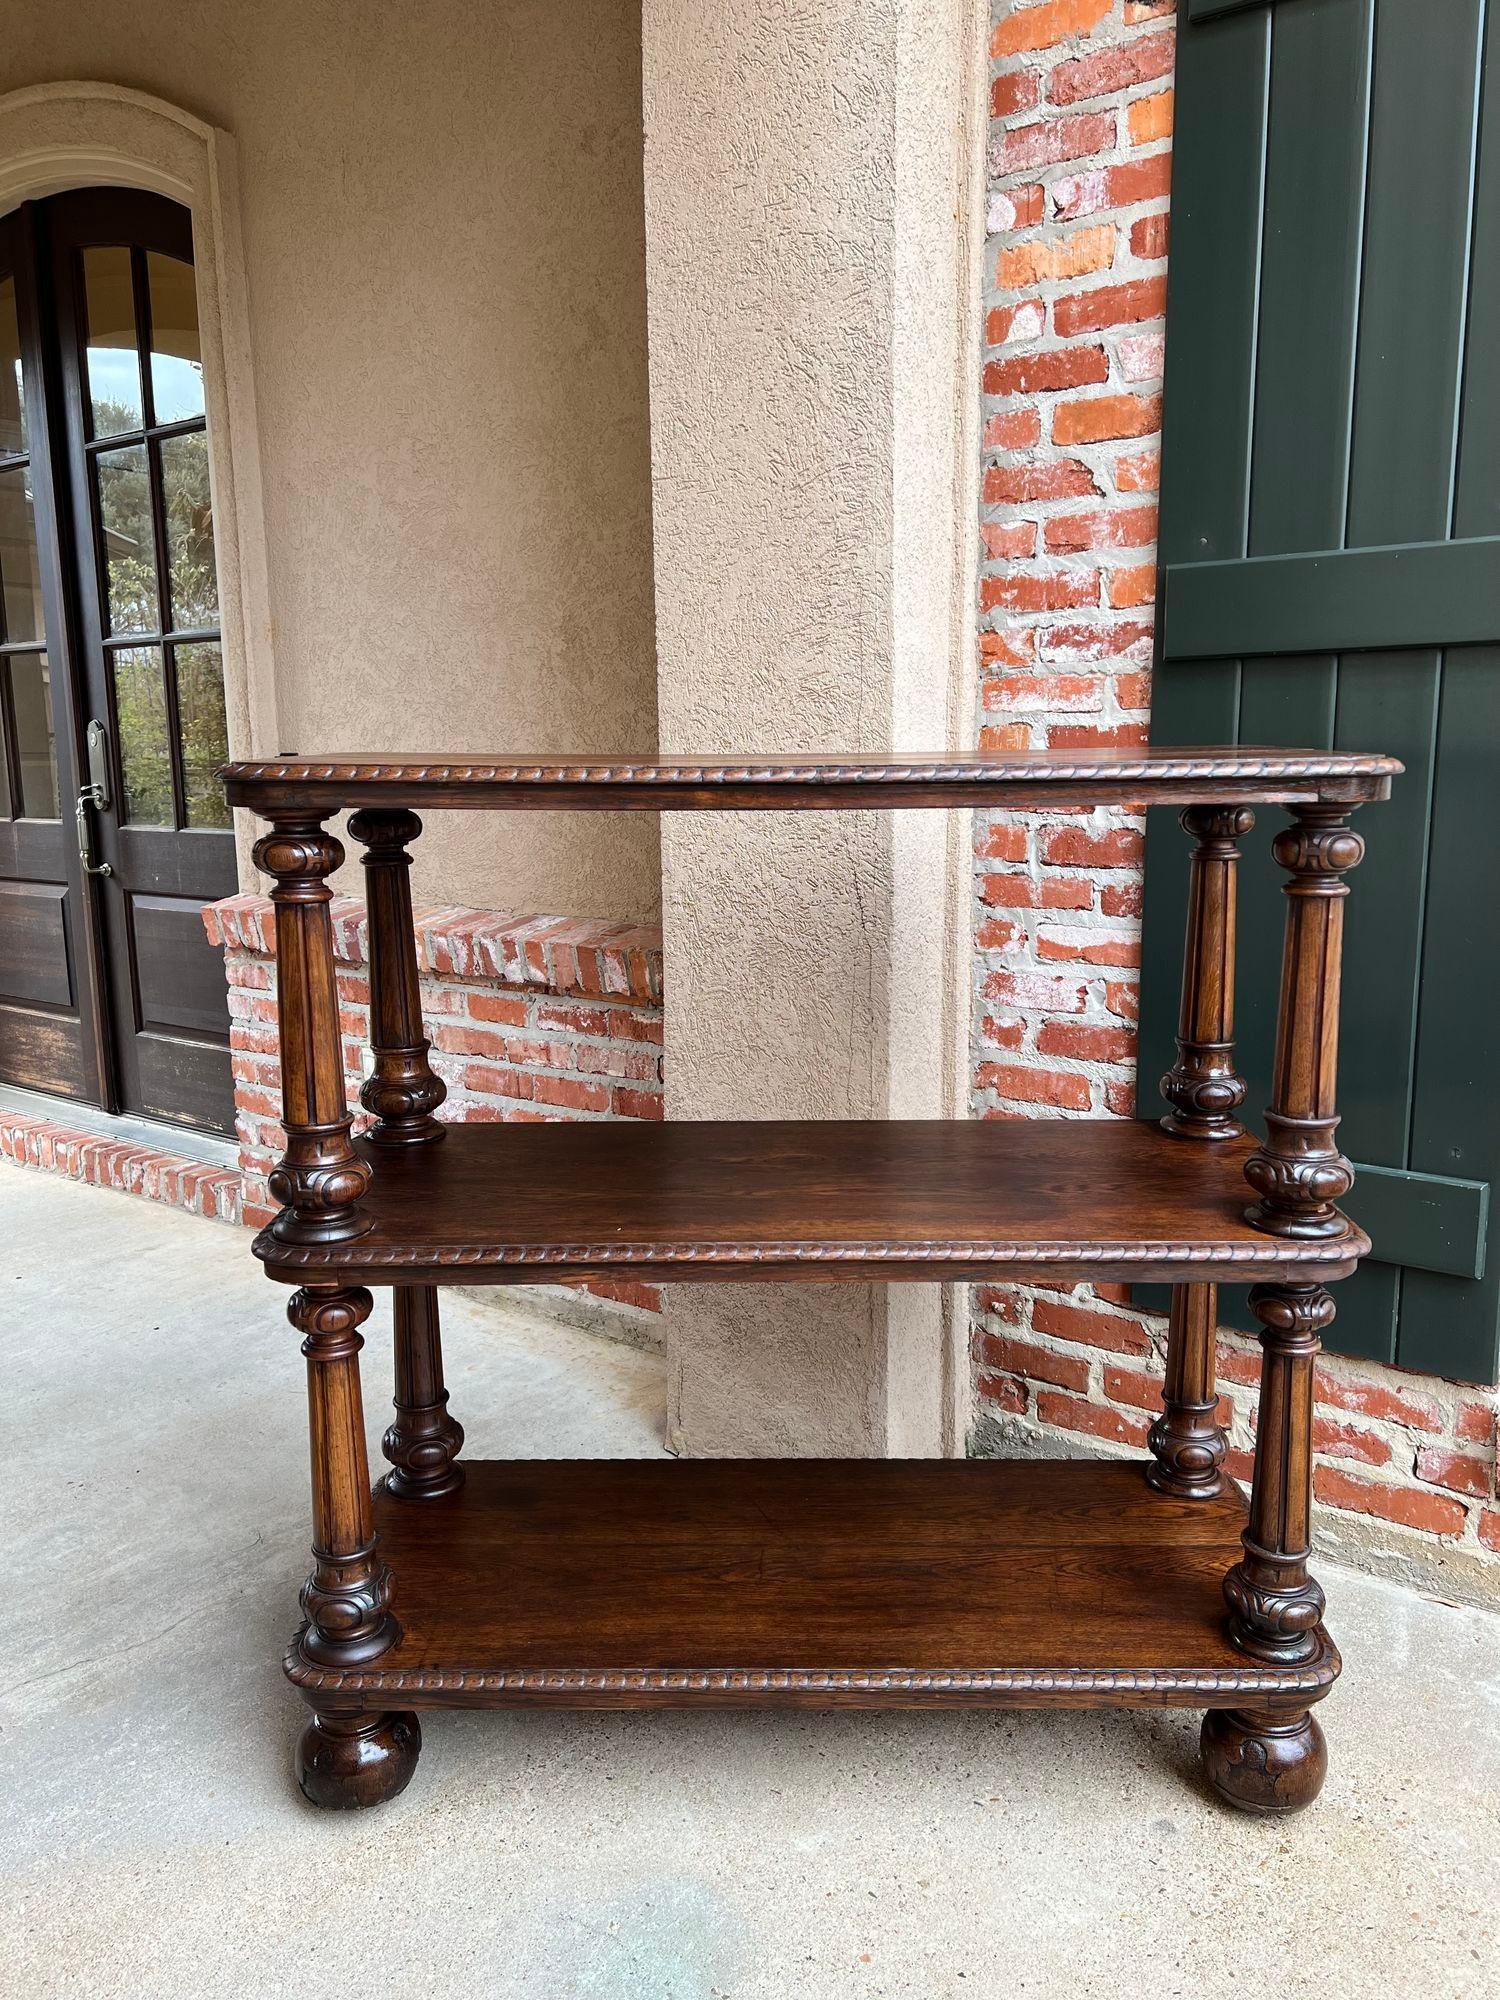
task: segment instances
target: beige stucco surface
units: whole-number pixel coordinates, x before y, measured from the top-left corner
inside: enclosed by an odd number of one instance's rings
[[[659,701],[663,750],[752,753],[933,748],[964,741],[968,700],[973,361],[972,92],[984,40],[977,9],[943,0],[645,0],[643,30]],[[671,816],[663,823],[669,1117],[880,1117],[953,1115],[967,886],[956,816],[913,814]],[[679,1449],[712,1452],[931,1452],[951,1446],[949,1345],[938,1288],[678,1288],[670,1300],[671,1423]]]
[[[439,0],[412,7],[344,4],[344,0],[129,0],[74,0],[66,7],[2,0],[0,92],[77,77],[130,87],[174,102],[232,135],[237,160],[279,743],[235,748],[507,749],[558,753],[651,750],[656,739],[641,161],[639,8],[629,0],[508,0],[492,9]],[[417,894],[432,900],[583,915],[649,916],[659,898],[657,831],[653,818],[434,815],[419,850]]]

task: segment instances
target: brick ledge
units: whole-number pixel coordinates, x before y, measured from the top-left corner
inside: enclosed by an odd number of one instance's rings
[[[414,913],[419,968],[430,975],[597,998],[607,997],[659,1004],[662,997],[662,946],[660,927],[538,915],[517,916],[456,906],[418,908]],[[275,954],[274,911],[270,898],[246,893],[205,906],[202,914],[210,943],[268,956]],[[354,968],[367,964],[366,906],[356,898],[334,897],[330,907],[336,961]]]
[[[12,1163],[170,1205],[205,1217],[236,1223],[241,1219],[242,1175],[237,1169],[216,1168],[200,1160],[122,1140],[113,1140],[57,1122],[17,1113],[0,1113],[0,1157]]]

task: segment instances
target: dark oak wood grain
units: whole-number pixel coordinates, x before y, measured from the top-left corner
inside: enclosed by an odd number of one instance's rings
[[[837,1705],[1067,1705],[1101,1699],[1141,1705],[1263,1704],[1297,1713],[1328,1690],[1338,1670],[1338,1655],[1321,1632],[1316,1656],[1292,1666],[1247,1660],[1225,1633],[1219,1582],[1246,1518],[1238,1490],[1206,1503],[1175,1502],[1149,1491],[1137,1466],[1094,1463],[787,1461],[470,1462],[463,1491],[416,1509],[377,1495],[375,1518],[395,1575],[401,1642],[368,1667],[329,1671],[294,1647],[287,1672],[310,1698],[354,1700],[373,1708],[535,1705],[616,1707],[701,1702]]]
[[[254,847],[255,864],[272,876],[276,934],[278,1024],[286,1149],[267,1180],[271,1193],[286,1205],[269,1228],[287,1243],[326,1242],[359,1234],[369,1226],[358,1205],[370,1172],[352,1146],[352,1121],[346,1098],[327,878],[343,861],[343,847],[315,817],[281,819]]]
[[[1206,1777],[1226,1803],[1256,1815],[1279,1816],[1300,1810],[1317,1799],[1327,1772],[1327,1751],[1323,1731],[1314,1713],[1288,1715],[1262,1709],[1214,1709],[1206,1714],[1201,1732],[1201,1751]]]
[[[1262,1325],[1262,1366],[1250,1515],[1243,1536],[1243,1554],[1227,1574],[1224,1585],[1232,1638],[1241,1649],[1258,1658],[1291,1662],[1308,1657],[1315,1648],[1324,1606],[1324,1593],[1306,1569],[1311,1549],[1313,1372],[1323,1331],[1335,1318],[1333,1297],[1319,1285],[1265,1285],[1252,1288],[1248,1303]]]
[[[567,810],[751,810],[928,807],[1122,802],[1223,805],[1231,802],[1359,801],[1383,798],[1402,766],[1392,758],[1341,752],[1233,746],[1190,751],[1147,749],[1126,757],[1103,751],[769,757],[764,759],[519,759],[404,753],[379,756],[286,757],[228,764],[222,774],[230,802],[270,816],[294,809],[330,811],[345,806]]]
[[[455,1462],[465,1440],[462,1426],[448,1413],[448,1393],[444,1382],[437,1289],[430,1286],[397,1285],[393,1297],[395,1365],[395,1420],[384,1433],[381,1449],[393,1468],[382,1483],[387,1491],[407,1500],[434,1498],[457,1488],[463,1481],[463,1467]]]
[[[1218,1287],[1212,1284],[1177,1285],[1173,1288],[1168,1330],[1162,1413],[1152,1424],[1148,1439],[1154,1460],[1146,1476],[1158,1491],[1189,1499],[1216,1497],[1223,1489],[1227,1438],[1217,1416],[1216,1349]]]
[[[1266,1137],[1246,1161],[1246,1178],[1261,1197],[1247,1212],[1256,1226],[1277,1234],[1306,1237],[1338,1234],[1342,1220],[1334,1205],[1353,1185],[1353,1170],[1336,1145],[1336,1084],[1344,902],[1350,891],[1342,876],[1362,860],[1365,842],[1336,807],[1294,807],[1294,824],[1277,835],[1272,852],[1291,877],[1284,886],[1287,904],[1272,1100],[1265,1113]]]
[[[1181,1138],[1214,1141],[1236,1137],[1242,1129],[1235,1115],[1246,1096],[1246,1085],[1235,1069],[1233,1042],[1238,839],[1254,826],[1254,814],[1247,808],[1188,808],[1180,822],[1196,843],[1192,857],[1176,1062],[1160,1084],[1171,1109],[1162,1121],[1164,1129]]]
[[[345,1244],[289,1245],[267,1229],[254,1246],[272,1274],[290,1281],[534,1283],[620,1271],[655,1280],[957,1278],[1007,1271],[1062,1277],[1241,1280],[1277,1275],[1345,1276],[1368,1244],[1351,1222],[1340,1237],[1307,1242],[1270,1237],[1244,1220],[1243,1167],[1250,1140],[1203,1148],[1171,1139],[1150,1121],[644,1122],[453,1127],[443,1147],[381,1154],[363,1206],[371,1228]]]
[[[351,1666],[374,1658],[400,1635],[390,1611],[390,1574],[379,1554],[374,1536],[358,1357],[364,1342],[358,1330],[373,1308],[368,1290],[309,1288],[293,1293],[287,1315],[305,1337],[302,1348],[307,1364],[314,1568],[300,1596],[307,1622],[302,1642],[308,1657],[328,1665]]]
[[[369,1806],[403,1789],[421,1748],[416,1709],[451,1706],[1178,1704],[1207,1708],[1202,1759],[1220,1796],[1252,1813],[1291,1812],[1317,1795],[1327,1756],[1312,1710],[1339,1672],[1308,1571],[1312,1364],[1333,1303],[1322,1286],[1353,1271],[1369,1240],[1332,1205],[1348,1181],[1332,1139],[1342,874],[1360,855],[1349,809],[1388,794],[1392,759],[1270,749],[1165,752],[621,762],[286,758],[228,768],[229,797],[273,819],[255,853],[275,885],[287,1152],[270,1184],[287,1206],[254,1245],[271,1276],[298,1285],[290,1315],[307,1336],[315,1558],[287,1671],[312,1708],[295,1764],[304,1793],[319,1805]],[[443,1126],[421,1016],[407,871],[418,806],[596,810],[1100,804],[1177,803],[1195,843],[1179,1040],[1165,1121],[624,1122]],[[1151,1464],[902,1462],[458,1464],[463,1431],[445,1409],[437,1287],[555,1282],[622,1273],[644,1280],[1156,1280],[1174,1284],[1162,1415],[1150,1430]],[[1291,876],[1274,1099],[1261,1143],[1241,1132],[1233,1044],[1236,840],[1259,802],[1289,804],[1296,822],[1275,847]],[[373,1074],[362,1096],[378,1125],[365,1143],[350,1139],[327,901],[341,850],[322,822],[353,805],[370,888]],[[1214,1374],[1216,1286],[1252,1280],[1265,1351],[1251,1503],[1225,1478]],[[370,1497],[357,1361],[373,1283],[396,1287],[396,1417],[384,1441],[393,1470]]]
[[[361,1103],[375,1120],[364,1136],[370,1144],[381,1147],[431,1144],[444,1138],[445,1128],[432,1115],[446,1098],[446,1087],[428,1062],[430,1043],[424,1034],[410,892],[411,844],[422,831],[418,815],[399,809],[360,811],[349,820],[349,835],[363,845],[362,865],[366,882],[370,975],[371,1073],[360,1090]]]

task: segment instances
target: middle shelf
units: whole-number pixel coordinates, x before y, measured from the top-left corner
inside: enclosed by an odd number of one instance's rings
[[[374,1174],[362,1207],[372,1226],[360,1237],[331,1245],[286,1244],[263,1230],[254,1247],[271,1275],[286,1282],[532,1284],[619,1274],[654,1282],[907,1280],[954,1281],[1009,1275],[1069,1281],[1325,1282],[1349,1275],[1370,1244],[1352,1221],[1339,1236],[1309,1242],[1270,1236],[1243,1220],[1252,1193],[1242,1175],[1253,1138],[1210,1144],[1171,1137],[1151,1120],[1103,1120],[585,1123],[453,1125],[436,1145],[363,1150]]]

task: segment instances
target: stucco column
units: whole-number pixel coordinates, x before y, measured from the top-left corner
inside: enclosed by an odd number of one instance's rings
[[[660,740],[664,755],[962,747],[969,739],[976,490],[982,99],[985,9],[971,0],[648,0],[643,4],[646,216]],[[962,1116],[968,998],[969,830],[957,814],[668,816],[663,831],[669,1118],[885,1118]],[[694,1454],[931,1455],[955,1449],[955,1404],[964,1380],[941,1287],[681,1287],[669,1294],[670,1426],[677,1448]]]

